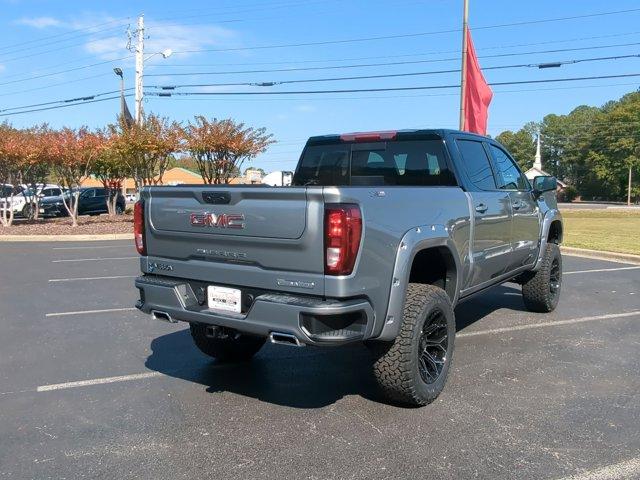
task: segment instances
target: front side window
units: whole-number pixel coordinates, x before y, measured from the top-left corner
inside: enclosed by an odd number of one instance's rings
[[[496,184],[490,162],[482,142],[471,140],[457,140],[456,142],[462,158],[464,166],[473,185],[482,190],[496,190]]]
[[[499,189],[512,190],[529,190],[529,185],[526,178],[519,169],[513,160],[509,157],[507,153],[497,146],[490,144],[490,149],[495,160],[499,185]]]

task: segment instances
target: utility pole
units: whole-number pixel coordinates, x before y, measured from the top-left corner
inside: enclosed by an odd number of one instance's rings
[[[467,40],[468,18],[468,0],[463,0],[463,16],[462,39],[461,80],[460,105],[459,130],[464,130],[465,108],[466,75],[467,65]]]
[[[143,99],[144,95],[143,90],[143,76],[144,54],[144,16],[140,15],[138,19],[137,29],[135,33],[137,34],[137,42],[135,50],[135,117],[136,123],[141,124],[143,120]]]
[[[632,179],[632,166],[630,163],[629,167],[628,176],[628,187],[627,202],[627,206],[631,206],[631,199]]]

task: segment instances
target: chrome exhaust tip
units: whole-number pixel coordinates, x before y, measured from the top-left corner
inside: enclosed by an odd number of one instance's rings
[[[172,318],[168,313],[156,310],[152,310],[151,315],[154,320],[159,320],[171,323],[177,323],[178,321]]]
[[[271,343],[299,347],[304,347],[305,345],[299,341],[297,337],[291,334],[278,332],[271,332],[269,335],[269,339]]]

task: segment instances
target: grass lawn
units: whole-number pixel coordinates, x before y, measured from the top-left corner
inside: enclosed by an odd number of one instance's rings
[[[576,210],[566,209],[561,211],[564,221],[564,244],[565,246],[624,253],[640,254],[640,211],[598,210]]]

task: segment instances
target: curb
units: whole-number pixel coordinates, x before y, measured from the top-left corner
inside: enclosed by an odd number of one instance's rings
[[[562,246],[561,249],[562,253],[566,255],[610,261],[614,262],[640,265],[640,255],[628,254],[605,251],[602,251]]]
[[[0,242],[49,242],[84,241],[124,240],[133,240],[134,237],[132,233],[125,233],[123,234],[88,234],[52,235],[0,235]]]

